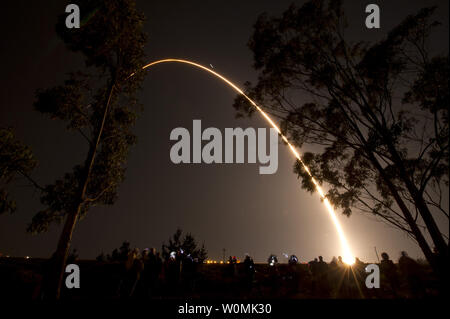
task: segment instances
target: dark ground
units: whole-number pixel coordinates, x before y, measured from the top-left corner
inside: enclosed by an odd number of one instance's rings
[[[311,273],[308,264],[300,264],[293,266],[284,263],[272,268],[265,264],[255,264],[256,273],[250,285],[245,274],[244,265],[239,263],[234,270],[230,264],[199,264],[194,275],[188,276],[182,272],[178,284],[171,284],[167,274],[163,269],[151,294],[146,294],[142,280],[137,284],[133,298],[171,299],[196,298],[206,299],[210,298],[257,299],[359,299],[432,298],[439,297],[437,282],[427,265],[421,265],[421,275],[414,279],[416,286],[412,288],[409,280],[399,273],[398,277],[399,287],[395,293],[382,275],[380,289],[366,289],[364,266],[356,267],[346,267],[328,272],[326,280],[319,282]],[[63,299],[112,299],[127,298],[120,291],[121,283],[126,276],[125,264],[117,262],[100,262],[89,260],[80,260],[75,262],[80,268],[80,289],[71,289],[63,288]],[[0,299],[40,300],[42,296],[42,286],[47,260],[43,259],[7,258],[0,258]]]

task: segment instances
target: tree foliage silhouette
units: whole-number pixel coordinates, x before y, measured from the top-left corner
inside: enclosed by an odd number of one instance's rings
[[[7,213],[13,213],[16,209],[16,202],[10,195],[6,188],[17,176],[23,176],[39,189],[40,187],[29,175],[37,164],[37,162],[29,147],[17,140],[12,129],[10,128],[0,128],[0,214]]]
[[[184,256],[190,255],[193,258],[198,258],[198,262],[203,262],[207,257],[207,252],[204,245],[199,246],[193,235],[190,233],[188,233],[183,236],[182,231],[179,227],[174,234],[170,237],[167,244],[163,243],[162,248],[162,256],[167,260],[171,252],[181,252],[182,249]]]
[[[105,256],[103,252],[98,256],[96,258],[97,261],[106,262],[104,261],[113,262],[124,262],[127,260],[128,256],[131,251],[130,243],[128,241],[124,241],[121,246],[117,249],[118,248],[114,248],[110,255],[109,253]]]
[[[124,177],[129,148],[137,141],[131,130],[138,114],[139,106],[136,95],[143,78],[143,73],[139,71],[144,61],[144,46],[146,39],[143,29],[144,16],[136,10],[135,1],[129,0],[102,1],[98,0],[85,0],[77,2],[81,12],[90,16],[79,29],[66,29],[65,24],[65,15],[60,16],[56,28],[57,33],[71,51],[83,53],[87,69],[72,73],[62,85],[37,92],[34,106],[37,111],[52,118],[66,122],[68,130],[78,132],[86,144],[86,155],[85,160],[52,184],[44,187],[41,202],[47,207],[34,216],[28,230],[34,233],[46,231],[52,222],[65,222],[54,257],[55,271],[57,277],[52,285],[55,289],[53,295],[59,298],[64,268],[73,231],[77,221],[85,216],[91,207],[99,205],[112,205],[117,198],[117,190]]]
[[[296,146],[313,145],[313,151],[304,153],[302,158],[320,184],[328,183],[327,199],[349,217],[354,210],[366,212],[403,231],[415,239],[429,262],[437,270],[436,259],[423,232],[427,230],[439,255],[448,262],[448,245],[435,220],[437,215],[449,219],[448,210],[442,198],[448,190],[449,136],[449,60],[448,56],[430,56],[427,41],[431,33],[439,24],[431,20],[435,8],[425,8],[410,16],[390,31],[383,40],[373,43],[348,41],[344,36],[347,25],[341,1],[310,1],[299,7],[293,5],[279,17],[259,16],[248,46],[253,52],[255,69],[260,70],[257,84],[246,83],[246,93],[265,107],[266,111],[280,119],[282,131]],[[293,169],[301,179],[302,187],[312,193],[316,190],[309,176],[297,161]],[[255,109],[241,96],[237,96],[234,105],[238,116],[251,115]]]

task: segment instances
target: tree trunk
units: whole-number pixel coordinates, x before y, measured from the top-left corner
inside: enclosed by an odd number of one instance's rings
[[[403,214],[415,238],[425,257],[435,272],[439,274],[439,268],[436,264],[434,256],[427,242],[422,233],[418,227],[409,210],[399,194],[395,186],[385,172],[373,154],[369,151],[366,151],[372,163],[379,172],[389,189],[396,202]]]
[[[368,104],[366,108],[360,107],[360,109],[367,119],[375,123],[375,127],[379,132],[387,146],[389,152],[393,158],[393,162],[399,170],[401,179],[405,184],[410,194],[413,199],[414,203],[426,225],[428,231],[441,258],[448,260],[448,245],[445,241],[431,213],[420,192],[412,180],[408,175],[402,158],[396,148],[389,130],[386,126],[386,122],[380,122],[376,114],[372,112],[371,108]],[[390,179],[384,172],[381,166],[376,159],[373,154],[370,154],[377,163],[379,167],[378,170],[384,175],[383,179],[387,181],[391,184]],[[409,212],[409,217],[413,217]],[[413,219],[414,225],[417,225]],[[369,149],[368,153],[372,153]],[[394,185],[391,186],[395,189]]]
[[[427,229],[439,254],[444,258],[448,258],[448,245],[445,241],[432,215],[419,190],[413,182],[409,177],[403,164],[403,162],[394,146],[388,140],[388,146],[390,151],[394,157],[395,164],[399,169],[400,175],[408,190],[421,216],[427,227]]]
[[[422,196],[412,180],[408,176],[403,160],[397,150],[385,123],[380,123],[377,116],[372,112],[370,107],[365,109],[361,109],[363,113],[366,113],[366,117],[374,121],[375,125],[387,146],[390,154],[393,158],[393,162],[399,171],[401,179],[405,184],[410,194],[413,199],[414,203],[426,225],[427,229],[440,256],[444,260],[444,264],[448,263],[448,247],[431,213]],[[397,203],[401,202],[406,207],[405,211],[401,208],[403,213],[408,212],[405,216],[409,225],[417,229],[417,224],[413,219],[411,214],[404,204],[395,187],[378,162],[373,154],[369,151],[371,156],[378,166],[377,168],[388,186]],[[420,232],[420,241],[416,238],[428,261],[436,273],[440,274],[442,269],[428,245],[426,241],[426,250],[422,249],[425,245],[421,244],[423,236]],[[412,227],[411,229],[415,235],[415,230]]]
[[[72,212],[68,215],[64,225],[64,227],[58,242],[58,245],[55,253],[52,258],[50,275],[51,277],[46,280],[50,280],[50,293],[49,297],[52,299],[59,299],[61,294],[61,289],[65,270],[66,262],[68,256],[72,235],[78,218],[79,212],[79,207],[76,211]]]
[[[78,202],[74,211],[69,213],[59,240],[57,248],[52,261],[52,269],[55,273],[50,285],[50,297],[53,299],[60,299],[61,291],[67,257],[69,252],[72,235],[83,204],[85,200],[87,187],[95,160],[96,153],[100,144],[101,138],[109,109],[113,91],[115,84],[114,76],[110,84],[104,110],[103,117],[97,132],[96,141],[95,145],[91,145],[85,162],[84,175],[80,185],[80,192]]]

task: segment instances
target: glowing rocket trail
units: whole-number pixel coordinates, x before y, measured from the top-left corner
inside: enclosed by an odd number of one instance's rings
[[[343,251],[343,261],[349,264],[353,264],[355,259],[351,251],[344,233],[334,210],[324,193],[318,182],[313,177],[309,169],[303,161],[299,153],[283,134],[282,134],[280,129],[274,121],[251,99],[236,85],[223,76],[207,67],[191,61],[180,59],[174,59],[163,59],[152,62],[142,67],[142,69],[146,69],[158,64],[165,63],[182,63],[197,67],[212,74],[225,82],[236,91],[247,99],[259,112],[272,127],[278,132],[282,139],[289,147],[291,151],[300,162],[305,170],[311,178],[319,194],[326,206],[337,231]],[[130,77],[134,75],[133,73]]]

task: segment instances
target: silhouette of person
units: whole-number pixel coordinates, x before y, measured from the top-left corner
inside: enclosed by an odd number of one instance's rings
[[[169,254],[169,258],[166,261],[167,276],[167,280],[169,285],[169,287],[173,292],[177,292],[179,287],[178,288],[180,278],[181,268],[180,254],[174,251],[173,251]]]
[[[140,280],[141,274],[144,268],[144,264],[141,257],[140,252],[138,248],[136,248],[132,251],[131,256],[132,254],[131,263],[131,267],[127,269],[129,269],[130,278],[130,282],[132,283],[131,289],[129,293],[129,297],[133,297],[135,294],[135,290],[138,285]]]
[[[157,252],[156,251],[155,256],[154,272],[152,272],[152,282],[154,286],[154,290],[158,290],[157,289],[159,286],[159,280],[162,275],[163,263],[162,259],[159,252]]]
[[[183,256],[182,261],[183,259],[182,275],[183,273],[183,282],[185,287],[187,291],[191,292],[194,290],[195,286],[196,272],[196,268],[197,264],[191,254],[188,254]]]
[[[228,263],[228,275],[230,276],[234,276],[236,271],[236,267],[232,256],[229,256]]]
[[[299,284],[300,278],[300,269],[296,266],[298,266],[298,257],[294,255],[291,255],[288,260],[288,270],[286,278],[287,279],[287,283],[288,293],[293,294],[297,292]]]
[[[149,248],[143,250],[142,257],[142,261],[144,265],[140,282],[141,282],[141,294],[145,297],[149,297],[154,292],[156,285],[157,280],[159,276],[160,270],[160,266],[157,257],[156,248],[147,249]]]
[[[317,258],[313,258],[315,259],[309,262],[308,261],[308,266],[309,272],[311,276],[311,290],[314,294],[317,291],[318,287],[317,288],[318,282],[317,284],[318,278],[318,260]]]
[[[342,256],[338,256],[337,265],[338,270],[336,275],[338,276],[338,280],[340,281],[336,282],[338,284],[336,292],[338,293],[340,297],[346,298],[350,298],[351,296],[352,284],[351,286],[352,279],[350,275],[351,272],[348,265],[344,263]],[[337,278],[333,279],[336,280]]]
[[[149,262],[149,250],[150,249],[146,248],[142,250],[141,257],[141,261],[143,265],[143,268],[140,275],[140,279],[135,289],[136,293],[137,296],[142,297],[148,297],[149,287],[149,269],[150,271]]]
[[[362,265],[364,265],[364,263],[357,257],[355,257],[355,260],[354,265],[358,267]]]
[[[152,249],[146,248],[142,251],[142,260],[144,263],[145,264],[147,263],[150,257],[150,255],[152,251],[151,251],[153,248]]]
[[[269,266],[273,266],[277,265],[278,261],[277,256],[273,254],[271,254],[268,259],[268,262]]]
[[[406,281],[409,291],[412,297],[416,298],[420,298],[424,296],[425,292],[422,281],[422,271],[420,265],[416,261],[409,257],[405,251],[401,251],[401,256],[398,263],[400,271],[403,277]]]
[[[328,278],[328,264],[324,261],[322,256],[319,256],[319,261],[317,262],[316,269],[316,276],[317,288],[316,292],[321,296],[325,296],[327,295],[329,291]]]
[[[382,259],[380,263],[381,280],[382,282],[381,283],[382,287],[390,287],[391,290],[394,295],[397,295],[398,287],[398,276],[396,267],[392,260],[389,259],[389,255],[385,252],[384,251],[381,255]]]
[[[120,295],[124,297],[132,297],[137,285],[140,278],[141,272],[144,267],[143,263],[141,259],[139,248],[135,248],[128,253],[127,259],[125,263],[125,274],[119,289],[120,289]]]
[[[231,257],[230,255],[229,262],[229,274],[232,276],[236,276],[237,274],[237,260],[236,256]]]
[[[247,253],[244,260],[244,265],[245,277],[246,287],[250,290],[251,290],[253,282],[255,271],[255,267],[253,259],[252,259]]]
[[[308,263],[309,267],[309,269],[313,278],[315,278],[317,277],[317,273],[318,269],[317,268],[318,264],[318,260],[317,258],[313,258],[315,259],[313,260]]]
[[[338,266],[338,259],[334,256],[333,255],[331,262],[330,260],[329,266],[330,270],[335,270]]]
[[[290,265],[296,265],[298,264],[298,260],[297,256],[293,255],[292,254],[289,258],[288,263]]]
[[[277,265],[278,263],[277,255],[271,254],[268,259],[269,271],[269,280],[272,292],[273,293],[275,293],[278,289],[279,282],[278,269]]]

